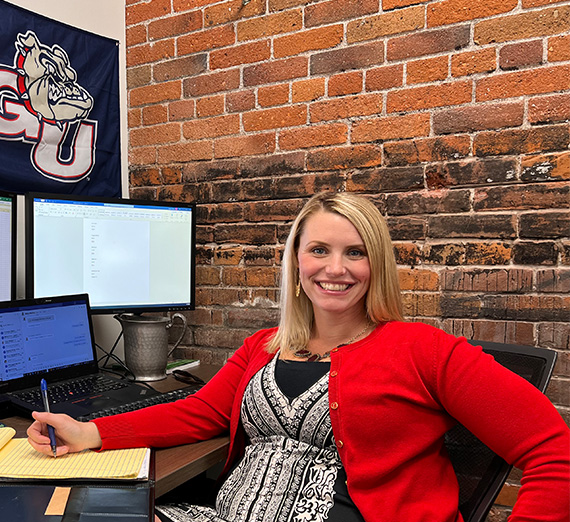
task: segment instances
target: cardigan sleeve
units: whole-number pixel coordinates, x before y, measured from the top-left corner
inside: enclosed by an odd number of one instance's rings
[[[103,443],[101,449],[111,449],[131,447],[166,447],[206,440],[229,430],[231,412],[237,389],[245,372],[257,343],[247,340],[244,344],[206,385],[193,395],[175,402],[148,407],[140,410],[93,420],[99,430]]]
[[[457,339],[442,332],[435,332],[435,380],[438,398],[449,413],[501,457],[523,471],[520,493],[508,522],[560,522],[570,520],[570,430],[548,398],[524,379],[500,365],[491,356],[472,346],[463,339]]]

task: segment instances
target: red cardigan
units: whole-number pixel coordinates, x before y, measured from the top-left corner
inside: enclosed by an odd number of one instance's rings
[[[331,354],[329,385],[330,413],[334,437],[348,478],[348,491],[366,522],[385,521],[460,522],[462,518],[458,511],[458,487],[453,469],[443,447],[443,434],[458,421],[510,463],[523,470],[522,487],[509,522],[568,522],[570,518],[570,431],[548,399],[531,385],[495,362],[493,358],[466,342],[425,324],[392,322],[378,327],[366,338]],[[244,390],[251,377],[274,357],[263,349],[274,329],[261,331],[245,340],[244,344],[210,382],[196,394],[175,403],[150,407],[144,410],[96,420],[105,449],[139,446],[163,447],[199,441],[230,431],[231,444],[226,470],[243,454],[245,436],[239,418]]]

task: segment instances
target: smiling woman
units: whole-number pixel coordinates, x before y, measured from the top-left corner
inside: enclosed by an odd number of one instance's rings
[[[367,324],[377,324],[387,321],[402,321],[402,305],[396,264],[388,228],[378,209],[366,198],[350,193],[320,193],[310,199],[293,223],[284,253],[281,289],[281,321],[277,332],[267,348],[271,352],[279,350],[282,358],[291,358],[298,349],[306,349],[315,354],[327,352],[339,344],[344,344]]]

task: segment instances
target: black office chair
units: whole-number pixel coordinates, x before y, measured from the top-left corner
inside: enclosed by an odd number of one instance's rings
[[[460,492],[459,507],[465,522],[484,522],[512,467],[480,441],[463,426],[458,425],[445,434],[445,443],[459,482]],[[548,349],[481,341],[469,341],[471,344],[481,346],[485,352],[491,354],[499,363],[523,377],[544,393],[551,377],[557,356],[556,352]]]

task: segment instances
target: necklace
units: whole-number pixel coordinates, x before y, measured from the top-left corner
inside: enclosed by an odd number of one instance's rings
[[[305,348],[294,351],[293,356],[300,359],[305,359],[309,362],[317,362],[330,356],[332,350],[321,354],[314,353],[309,350]],[[350,344],[365,333],[369,329],[372,324],[369,320],[366,325],[363,330],[362,330],[346,342],[340,344],[335,348],[339,348]]]

